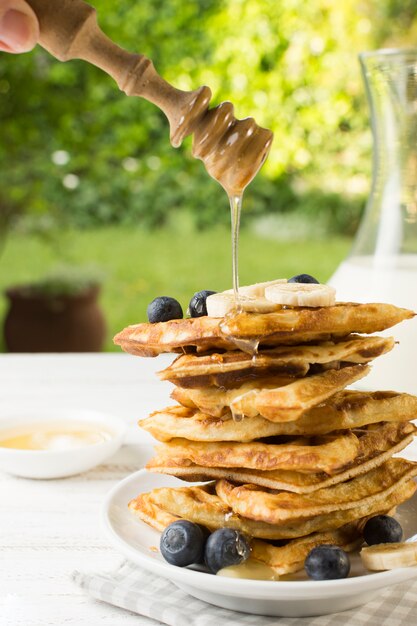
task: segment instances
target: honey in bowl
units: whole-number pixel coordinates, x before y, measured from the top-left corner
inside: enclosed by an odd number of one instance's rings
[[[73,420],[69,421],[59,420],[61,421],[35,422],[32,423],[5,429],[0,432],[0,448],[7,448],[17,450],[46,451],[55,451],[77,449],[88,446],[102,443],[111,439],[112,433],[98,424],[79,422]]]

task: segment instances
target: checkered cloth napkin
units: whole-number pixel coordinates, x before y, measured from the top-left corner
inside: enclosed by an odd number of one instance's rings
[[[131,611],[150,619],[140,622],[152,626],[159,622],[170,626],[338,626],[415,626],[417,622],[417,584],[415,580],[388,588],[367,604],[352,610],[325,616],[301,618],[264,617],[257,615],[251,615],[219,608],[196,599],[180,590],[168,580],[157,577],[128,562],[125,562],[113,572],[106,574],[85,574],[74,571],[73,580],[94,598]]]

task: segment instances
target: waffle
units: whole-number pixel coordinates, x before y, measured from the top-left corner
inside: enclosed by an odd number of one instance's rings
[[[346,465],[354,461],[358,454],[360,446],[358,437],[352,431],[345,431],[340,434],[332,436],[328,435],[325,440],[318,440],[313,438],[301,437],[291,439],[289,443],[280,443],[276,444],[259,442],[242,443],[230,442],[202,443],[179,439],[175,439],[157,448],[157,459],[147,465],[147,469],[151,469],[159,461],[172,465],[190,462],[209,467],[242,467],[264,471],[276,469],[294,470],[309,473],[315,473],[321,471],[331,474]]]
[[[158,373],[160,379],[169,381],[180,387],[193,388],[212,386],[225,387],[237,386],[243,382],[256,377],[278,376],[303,377],[316,365],[315,372],[319,366],[338,368],[341,363],[366,363],[392,349],[394,345],[394,338],[352,336],[344,341],[323,343],[315,345],[282,346],[258,351],[255,357],[240,351],[231,351],[198,356],[191,354],[179,356],[170,366]]]
[[[293,308],[283,308],[279,311],[267,314],[259,314],[241,313],[222,319],[220,323],[221,335],[223,339],[236,340],[252,340],[264,345],[300,344],[305,342],[314,341],[315,335],[328,334],[329,340],[345,337],[352,333],[365,333],[370,334],[384,330],[402,321],[414,317],[414,312],[387,304],[372,303],[368,304],[348,303],[338,303],[333,306],[310,308],[297,307]]]
[[[272,422],[260,416],[251,417],[238,421],[234,420],[230,411],[217,417],[200,412],[197,408],[189,408],[185,406],[174,406],[153,412],[150,416],[139,421],[139,425],[160,441],[166,442],[178,437],[194,441],[210,442],[221,441],[234,441],[247,442],[263,438],[284,435],[296,436],[301,435],[319,435],[342,429],[355,428],[381,421],[389,422],[408,421],[417,417],[417,398],[411,395],[392,392],[362,392],[350,390],[339,392],[325,402],[305,412],[298,420],[290,422]]]
[[[376,496],[390,488],[394,489],[404,479],[417,475],[417,464],[412,464],[402,459],[390,459],[381,466],[351,480],[318,490],[309,494],[297,494],[279,490],[266,490],[258,486],[249,484],[235,485],[225,480],[216,481],[216,492],[223,502],[230,506],[235,513],[247,518],[272,524],[285,524],[298,521],[304,518],[309,519],[319,515],[350,510],[363,506],[373,501]]]
[[[272,421],[292,421],[297,419],[307,410],[319,404],[347,386],[363,378],[370,370],[369,366],[361,365],[343,367],[339,370],[331,369],[320,374],[305,377],[282,387],[270,389],[254,389],[246,393],[237,396],[230,403],[230,409],[234,415],[250,417],[260,415]]]
[[[160,510],[178,518],[183,518],[204,526],[210,530],[225,527],[233,528],[242,532],[250,537],[273,540],[292,539],[313,533],[336,529],[367,516],[385,513],[414,495],[417,485],[411,477],[416,473],[414,464],[407,464],[401,479],[394,480],[388,476],[383,489],[365,503],[351,509],[322,514],[314,517],[287,524],[272,524],[247,518],[236,513],[214,493],[215,485],[155,489],[151,492],[140,495],[129,502],[129,509],[135,516],[153,526],[161,528],[162,520],[168,518],[159,514]]]
[[[372,333],[379,332],[414,316],[414,312],[387,304],[368,304],[340,303],[329,307],[305,308],[279,308],[276,312],[265,314],[242,313],[222,319],[207,317],[189,318],[151,324],[145,323],[129,326],[115,336],[114,342],[127,352],[142,356],[154,356],[166,352],[182,352],[186,349],[204,351],[219,349],[234,351],[239,340],[251,341],[260,346],[293,345],[316,341],[326,341],[341,338],[353,333]]]
[[[289,470],[273,470],[267,471],[239,468],[206,467],[192,463],[185,459],[182,463],[177,460],[173,463],[168,459],[157,457],[148,462],[148,469],[154,472],[172,475],[187,481],[205,481],[215,479],[225,479],[238,483],[252,483],[261,487],[272,489],[278,489],[296,493],[308,493],[349,480],[380,466],[411,443],[415,433],[410,431],[405,427],[391,433],[385,441],[379,436],[379,450],[372,446],[372,438],[368,438],[368,445],[362,449],[368,448],[367,453],[359,454],[354,463],[335,474],[329,475],[322,472],[308,474]]]
[[[202,412],[215,417],[219,417],[230,411],[236,416],[254,417],[260,415],[272,421],[281,422],[294,421],[300,418],[306,411],[330,398],[345,387],[364,377],[369,371],[369,366],[360,365],[342,367],[340,370],[330,369],[319,374],[315,374],[301,378],[281,378],[255,379],[236,388],[230,389],[211,387],[205,387],[197,389],[184,389],[176,387],[170,397],[186,406],[199,408]]]
[[[410,441],[416,432],[415,426],[406,421],[397,423],[382,423],[370,425],[361,429],[343,431],[319,437],[291,437],[288,443],[288,437],[277,437],[272,440],[252,441],[247,443],[233,442],[218,442],[210,443],[194,442],[183,439],[175,439],[157,448],[157,456],[149,461],[147,468],[153,471],[164,471],[164,468],[187,468],[191,469],[195,466],[210,468],[243,468],[261,471],[284,470],[306,474],[314,474],[323,473],[331,475],[365,462],[394,447],[404,440]]]
[[[274,376],[274,377],[259,378],[254,380],[248,381],[239,386],[230,388],[224,387],[219,388],[215,387],[203,387],[194,389],[179,387],[175,387],[171,394],[171,398],[175,400],[184,406],[198,408],[203,412],[212,417],[220,417],[230,412],[230,405],[234,399],[252,390],[263,389],[272,389],[289,385],[299,380],[293,377]]]

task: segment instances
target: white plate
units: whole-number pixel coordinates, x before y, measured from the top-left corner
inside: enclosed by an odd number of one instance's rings
[[[68,425],[72,422],[85,427],[90,427],[105,430],[110,438],[103,441],[90,445],[60,449],[34,450],[19,449],[0,447],[0,471],[21,477],[40,479],[49,479],[66,477],[86,471],[98,465],[113,455],[119,448],[123,442],[127,427],[124,421],[119,417],[100,412],[83,409],[64,409],[59,406],[42,409],[26,409],[17,407],[10,408],[2,407],[0,411],[0,432],[22,427],[27,427],[33,424],[40,425],[45,424],[61,424]]]
[[[115,486],[107,496],[102,513],[102,517],[106,534],[114,547],[139,566],[170,580],[181,589],[202,600],[221,607],[254,614],[297,617],[329,614],[356,607],[370,601],[379,591],[417,575],[417,566],[369,574],[362,566],[358,555],[351,557],[352,567],[350,577],[342,580],[320,581],[310,581],[301,573],[289,581],[269,581],[247,580],[221,577],[188,568],[181,568],[168,564],[154,548],[159,546],[160,533],[134,517],[127,508],[128,502],[139,494],[158,487],[171,486],[184,486],[184,482],[173,477],[154,474],[141,470],[129,476]],[[403,526],[405,539],[417,533],[417,495],[398,509],[396,517]]]

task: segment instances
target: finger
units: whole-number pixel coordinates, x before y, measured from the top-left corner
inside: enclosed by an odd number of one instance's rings
[[[18,53],[30,51],[36,45],[39,35],[39,25],[35,14],[30,6],[23,0],[0,0],[0,50],[12,53]]]

